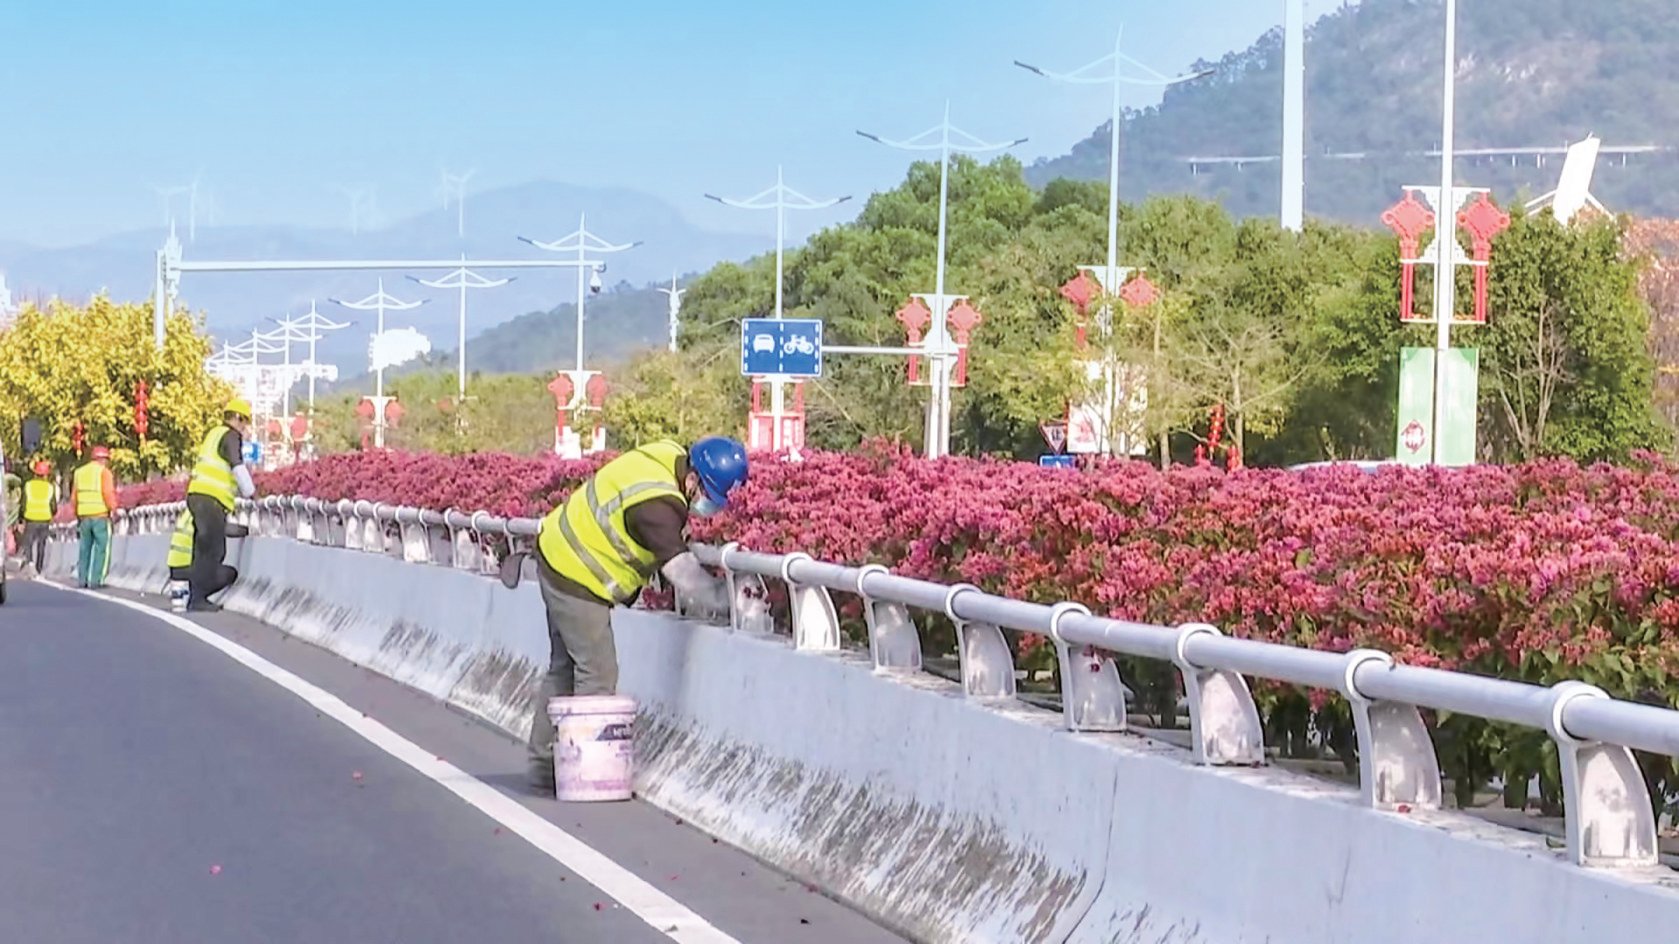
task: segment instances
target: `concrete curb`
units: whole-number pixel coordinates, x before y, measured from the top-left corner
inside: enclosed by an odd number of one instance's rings
[[[1454,813],[1385,814],[1363,808],[1350,788],[1275,769],[1195,767],[1182,749],[1133,735],[1071,735],[1060,729],[1060,716],[1014,702],[986,704],[963,697],[958,686],[934,677],[877,674],[866,659],[795,652],[783,638],[746,635],[646,611],[618,610],[614,616],[623,690],[641,703],[637,788],[650,802],[836,896],[914,939],[941,942],[1253,942],[1573,941],[1630,940],[1679,921],[1679,876],[1664,868],[1621,873],[1573,868],[1541,838]],[[467,710],[523,738],[547,648],[540,595],[530,582],[511,592],[490,578],[382,555],[254,537],[235,546],[244,576],[224,604]],[[113,586],[161,592],[168,535],[117,538],[110,581]],[[54,544],[48,571],[73,570],[74,545]]]

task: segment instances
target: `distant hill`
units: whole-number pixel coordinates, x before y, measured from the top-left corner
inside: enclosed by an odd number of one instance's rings
[[[1662,153],[1600,158],[1592,192],[1614,211],[1679,217],[1679,23],[1672,0],[1600,0],[1590,4],[1554,0],[1508,0],[1459,6],[1456,149],[1558,147],[1596,133],[1606,146],[1661,145]],[[1381,211],[1402,197],[1404,185],[1438,184],[1438,159],[1404,154],[1439,148],[1444,15],[1440,0],[1364,0],[1322,18],[1308,30],[1306,64],[1307,124],[1307,210],[1311,215],[1376,226]],[[1193,68],[1217,68],[1213,77],[1169,89],[1160,106],[1127,115],[1121,135],[1121,193],[1129,201],[1154,193],[1188,192],[1219,199],[1237,215],[1275,215],[1280,202],[1280,167],[1275,163],[1191,166],[1180,159],[1193,156],[1254,157],[1281,153],[1282,36],[1279,28],[1248,49]],[[1493,188],[1495,199],[1506,203],[1524,188],[1534,197],[1555,188],[1563,160],[1502,157],[1459,158],[1459,183]],[[1106,123],[1067,155],[1028,167],[1028,179],[1037,187],[1056,177],[1105,180],[1110,137]],[[1331,154],[1364,153],[1362,160],[1330,159]]]
[[[590,232],[611,243],[643,242],[635,248],[607,255],[606,282],[644,285],[763,251],[763,239],[749,234],[725,234],[698,229],[661,199],[631,190],[579,188],[547,181],[467,195],[465,239],[458,237],[456,211],[439,209],[375,230],[321,229],[285,226],[199,227],[195,244],[179,233],[188,260],[449,259],[465,254],[478,259],[562,259],[517,240],[518,235],[542,241],[558,241],[578,228],[580,213],[586,213]],[[323,316],[356,326],[333,333],[318,345],[321,361],[340,364],[341,374],[361,373],[376,313],[349,310],[330,303],[328,297],[354,302],[373,294],[382,276],[386,291],[403,300],[433,299],[411,312],[387,312],[387,327],[413,326],[429,336],[435,350],[456,348],[459,292],[416,285],[398,271],[184,274],[180,300],[191,309],[206,311],[212,334],[239,342],[255,327],[273,328],[262,319],[306,312],[312,299]],[[0,268],[18,299],[51,294],[83,299],[104,288],[117,298],[140,300],[151,297],[155,254],[166,234],[161,228],[122,234],[81,247],[45,251],[0,242]],[[546,312],[576,294],[576,269],[483,270],[486,279],[515,275],[517,280],[500,288],[471,290],[466,295],[469,337],[531,311]],[[446,271],[408,273],[433,281],[447,275]]]
[[[575,365],[575,304],[573,300],[548,311],[526,313],[467,339],[467,367],[469,372],[500,373],[547,373]],[[668,334],[668,302],[659,285],[635,287],[624,281],[596,295],[587,296],[584,308],[585,363],[592,369],[619,363],[646,347],[664,344]],[[428,357],[386,372],[386,379],[416,370],[455,369],[457,365],[457,345],[437,346]],[[341,377],[339,383],[318,387],[318,392],[372,392],[371,374],[366,372]]]

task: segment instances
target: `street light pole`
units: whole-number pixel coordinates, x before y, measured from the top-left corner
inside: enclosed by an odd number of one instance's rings
[[[1111,298],[1118,290],[1120,282],[1130,270],[1121,271],[1118,262],[1118,229],[1120,145],[1120,132],[1122,116],[1121,90],[1124,85],[1163,87],[1179,84],[1212,75],[1216,70],[1204,70],[1195,74],[1167,77],[1121,52],[1123,26],[1116,34],[1112,53],[1068,73],[1051,73],[1017,60],[1013,64],[1045,78],[1071,84],[1107,84],[1111,86],[1110,153],[1106,264],[1100,280],[1104,294]],[[1104,337],[1103,368],[1104,383],[1102,453],[1112,454],[1115,403],[1115,367],[1108,339],[1112,332],[1113,310],[1111,302],[1104,302],[1100,326]],[[1147,78],[1132,78],[1121,71],[1124,64],[1129,64],[1149,74]],[[1105,74],[1088,74],[1104,65],[1112,65]]]
[[[1431,437],[1431,460],[1436,466],[1440,463],[1445,414],[1442,382],[1450,341],[1450,329],[1455,310],[1455,278],[1457,255],[1457,203],[1454,185],[1455,80],[1457,0],[1446,0],[1446,23],[1442,105],[1443,109],[1440,194],[1436,209],[1436,248],[1438,252],[1436,265],[1434,309],[1437,329],[1433,384],[1433,428]]]
[[[736,200],[705,194],[706,198],[731,207],[746,209],[773,209],[776,213],[776,270],[774,300],[774,318],[778,320],[783,317],[784,273],[785,211],[789,209],[802,210],[825,209],[850,200],[850,195],[818,201],[785,186],[783,180],[782,169],[778,164],[776,185],[745,200]],[[785,393],[786,381],[781,377],[772,377],[772,421],[771,448],[778,451],[784,446],[783,440],[782,419],[785,413]],[[773,203],[760,202],[772,195],[776,198]]]
[[[318,314],[316,304],[312,300],[309,314],[301,318],[280,320],[272,318],[266,319],[284,328],[288,350],[291,341],[307,342],[309,346],[308,370],[309,390],[309,408],[312,416],[315,404],[315,384],[319,366],[316,359],[317,341],[325,336],[321,332],[347,328],[350,323],[335,323]]]
[[[642,241],[616,245],[607,243],[586,230],[586,214],[580,214],[580,224],[578,230],[558,240],[544,243],[520,236],[520,240],[541,249],[554,252],[576,252],[578,271],[578,289],[576,307],[576,357],[575,370],[580,373],[584,370],[584,267],[590,267],[587,253],[591,250],[598,253],[619,252],[642,245]],[[600,273],[605,270],[605,263],[597,261],[592,264],[593,271],[590,277],[590,288],[597,292],[601,289]],[[568,245],[569,241],[576,239],[575,245]]]
[[[947,100],[943,120],[938,126],[904,141],[893,141],[859,130],[857,134],[875,142],[903,150],[938,150],[940,154],[940,188],[935,291],[933,305],[931,332],[926,343],[931,385],[924,437],[927,458],[948,455],[951,407],[949,342],[946,321],[951,301],[945,294],[945,251],[947,240],[948,169],[950,152],[978,153],[1005,150],[1026,142],[1025,137],[1004,143],[986,143],[951,125]],[[916,143],[934,133],[940,134],[937,143]],[[953,141],[952,135],[960,136],[965,141]]]
[[[414,302],[403,302],[387,294],[383,287],[383,279],[379,278],[377,293],[359,302],[346,302],[332,298],[328,300],[343,307],[358,310],[375,310],[377,314],[377,325],[374,337],[376,341],[383,336],[385,329],[385,313],[387,309],[398,311],[411,310],[429,302],[430,298]],[[384,366],[381,360],[374,358],[374,363],[376,378],[376,397],[383,397],[383,374]]]
[[[504,286],[517,278],[509,277],[498,280],[488,280],[467,269],[463,267],[438,280],[428,281],[412,276],[406,277],[420,284],[435,288],[459,288],[458,367],[458,399],[465,400],[466,356],[466,300],[468,288],[490,288]],[[460,258],[464,265],[465,259],[464,253]]]
[[[1282,159],[1281,225],[1286,230],[1301,232],[1304,220],[1304,0],[1284,0],[1285,14],[1284,88],[1284,125]]]
[[[660,292],[666,294],[669,302],[668,313],[669,349],[670,353],[676,353],[678,349],[678,334],[681,297],[687,290],[678,288],[678,281],[674,272],[670,289],[660,288]],[[3,280],[0,280],[0,291],[3,291]]]

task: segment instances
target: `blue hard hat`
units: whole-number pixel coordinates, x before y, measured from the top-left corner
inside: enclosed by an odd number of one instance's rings
[[[694,443],[689,452],[689,465],[698,477],[703,494],[719,505],[726,505],[728,493],[737,486],[746,482],[748,477],[748,459],[744,446],[734,439],[722,437],[707,437]]]

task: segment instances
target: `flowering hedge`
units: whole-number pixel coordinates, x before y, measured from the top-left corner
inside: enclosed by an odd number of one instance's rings
[[[880,562],[909,577],[972,583],[990,592],[1046,603],[1073,599],[1101,614],[1154,623],[1208,622],[1235,636],[1341,651],[1357,646],[1380,648],[1409,664],[1452,668],[1544,684],[1577,677],[1624,697],[1674,705],[1679,667],[1679,469],[1647,455],[1635,467],[1579,466],[1563,461],[1452,470],[1327,468],[1302,472],[1179,468],[1165,474],[1142,463],[1114,462],[1075,472],[1006,461],[916,458],[903,450],[877,444],[855,453],[810,453],[802,463],[760,462],[725,514],[693,521],[695,538],[855,564]],[[478,455],[456,459],[399,453],[340,455],[258,477],[262,491],[536,516],[548,510],[599,463]],[[1543,732],[1489,739],[1493,725],[1457,717],[1448,731],[1463,756],[1445,761],[1461,778],[1545,772]],[[1298,740],[1309,723],[1349,754],[1351,730],[1340,702],[1326,694],[1260,686],[1273,741]],[[1169,703],[1178,688],[1170,667],[1126,662],[1123,671],[1146,699]],[[179,497],[179,482],[127,489],[124,505]],[[1025,640],[1022,663],[1050,665],[1040,641]],[[928,643],[948,652],[949,637],[941,632]]]

